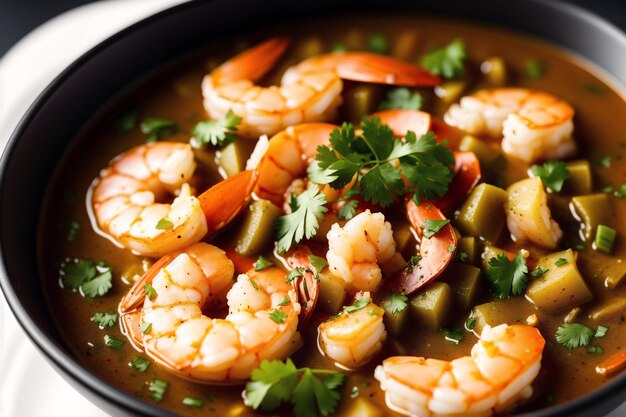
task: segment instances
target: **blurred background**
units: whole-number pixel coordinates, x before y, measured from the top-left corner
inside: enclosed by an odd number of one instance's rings
[[[0,0],[0,59],[9,48],[30,31],[47,20],[63,12],[80,5],[93,2],[89,0]],[[626,28],[626,14],[614,12],[613,5],[623,3],[625,0],[566,0],[591,9],[622,28]],[[127,0],[115,0],[122,3]],[[564,1],[562,0],[543,0],[547,1]],[[143,0],[149,2],[151,0]]]

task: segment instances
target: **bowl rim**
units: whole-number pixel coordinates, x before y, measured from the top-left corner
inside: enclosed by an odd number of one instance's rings
[[[4,245],[0,242],[0,291],[4,296],[11,311],[30,340],[59,373],[79,383],[88,393],[129,412],[155,416],[175,416],[176,414],[120,389],[107,381],[80,363],[78,359],[67,350],[52,342],[45,330],[34,321],[20,299],[9,279],[5,258]],[[132,32],[172,15],[195,7],[204,2],[192,0],[171,6],[142,19],[114,33],[86,51],[61,71],[42,91],[30,105],[18,122],[8,140],[0,158],[0,187],[7,179],[7,172],[10,160],[22,135],[31,121],[54,92],[63,87],[65,81],[82,68],[91,58]],[[587,408],[593,403],[612,397],[618,397],[621,391],[621,399],[626,401],[626,370],[598,389],[570,401],[537,410],[514,415],[521,417],[545,417],[561,415],[568,415],[572,412]],[[598,28],[609,36],[620,40],[626,46],[626,31],[600,16],[593,11],[567,1],[516,0],[529,3],[534,3],[539,7],[550,8],[562,14],[569,14]],[[512,29],[521,34],[529,35],[562,48],[567,48],[552,41],[548,41],[539,36],[527,31]],[[620,85],[626,89],[626,82],[615,80]],[[614,76],[605,69],[596,64],[607,75]],[[477,20],[465,19],[470,22]],[[1,199],[0,204],[5,204]]]

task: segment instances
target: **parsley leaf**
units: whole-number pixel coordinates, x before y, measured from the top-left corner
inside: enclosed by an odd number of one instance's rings
[[[117,322],[117,313],[110,311],[105,312],[98,312],[93,315],[89,320],[98,324],[100,328],[113,327]]]
[[[260,409],[268,411],[276,409],[284,402],[290,402],[294,405],[293,410],[296,417],[315,417],[320,414],[329,415],[337,409],[340,399],[339,390],[345,382],[345,373],[305,368],[297,369],[290,358],[283,362],[279,360],[263,360],[258,368],[252,372],[251,379],[246,385],[244,400],[245,404],[254,409]],[[318,378],[317,374],[324,375],[322,379]]]
[[[349,220],[353,218],[356,213],[357,208],[359,203],[357,200],[350,200],[340,207],[339,211],[337,212],[337,216],[339,220]]]
[[[297,244],[305,238],[309,239],[316,234],[319,227],[319,221],[328,209],[324,206],[327,202],[326,196],[320,193],[317,187],[312,187],[296,197],[297,206],[296,210],[287,215],[279,217],[276,221],[275,226],[276,232],[278,236],[277,249],[278,253],[283,253],[289,250],[293,244]]]
[[[599,325],[596,332],[594,336],[595,338],[599,338],[604,337],[609,329],[607,326]]]
[[[534,165],[529,169],[533,175],[540,177],[544,185],[549,189],[555,192],[560,192],[564,183],[570,176],[570,174],[565,163],[561,161],[550,160],[541,165]]]
[[[314,270],[315,270],[316,274],[320,274],[327,265],[328,267],[328,262],[324,258],[313,255],[309,255],[308,258],[309,261]]]
[[[556,332],[556,338],[557,342],[570,349],[576,348],[580,346],[588,346],[596,332],[592,329],[580,323],[565,323],[558,328]]]
[[[192,130],[192,133],[198,145],[202,146],[206,144],[210,144],[214,146],[224,146],[235,141],[237,137],[235,132],[237,132],[237,126],[241,123],[242,118],[234,114],[232,110],[229,110],[225,116],[221,120],[202,121],[196,124]]]
[[[113,336],[107,335],[104,336],[104,341],[106,346],[113,350],[118,350],[123,346],[125,342]]]
[[[486,271],[487,277],[491,284],[495,296],[499,298],[507,298],[513,295],[517,295],[522,293],[526,287],[528,279],[528,270],[526,262],[521,253],[516,254],[513,260],[509,260],[506,254],[502,253],[489,260],[489,266]]]
[[[406,309],[408,302],[408,298],[407,296],[391,292],[381,303],[381,307],[390,312],[394,314],[399,313]]]
[[[450,220],[446,219],[442,220],[438,220],[426,219],[420,227],[425,231],[423,233],[426,238],[430,238],[440,231],[443,227],[450,223]],[[455,250],[453,248],[452,252]]]
[[[443,76],[445,78],[449,79],[457,77],[463,74],[464,70],[464,61],[466,57],[466,52],[464,42],[460,39],[456,39],[444,47],[432,50],[425,56],[421,59],[421,65],[434,74]]]
[[[69,260],[61,264],[60,274],[62,283],[64,288],[76,289],[80,287],[83,283],[92,279],[96,276],[96,268],[95,264],[92,260],[80,259],[75,259],[73,260]]]
[[[145,141],[148,142],[153,142],[157,141],[161,139],[165,136],[172,134],[175,130],[176,123],[172,120],[162,118],[152,117],[147,117],[142,120],[140,127],[141,132],[148,135]]]
[[[136,357],[131,360],[128,365],[136,369],[141,373],[145,373],[150,366],[151,365],[151,361],[142,357]]]
[[[416,92],[412,93],[407,87],[400,87],[391,90],[387,95],[387,99],[379,105],[379,109],[383,110],[390,109],[400,109],[417,110],[421,109],[423,102],[422,95]]]
[[[330,146],[319,146],[316,161],[308,170],[309,179],[318,184],[328,184],[335,189],[342,189],[354,180],[354,187],[360,188],[363,199],[384,207],[390,205],[396,197],[409,193],[414,193],[417,199],[423,198],[431,199],[443,196],[454,176],[454,171],[450,168],[454,163],[454,157],[446,147],[445,142],[437,143],[435,135],[431,132],[418,139],[414,133],[409,131],[404,141],[394,137],[390,128],[382,123],[379,117],[365,117],[361,123],[362,135],[357,137],[353,124],[345,123],[330,134]],[[403,180],[403,175],[408,182],[408,188]]]
[[[97,296],[102,296],[106,294],[112,287],[112,273],[110,269],[107,269],[94,278],[82,284],[80,288],[82,292],[86,297],[90,298],[94,298]]]
[[[260,257],[255,261],[253,265],[255,269],[255,271],[260,271],[274,265],[274,262],[262,256],[258,256]]]
[[[357,300],[350,306],[345,306],[344,305],[343,310],[349,313],[352,312],[359,310],[365,307],[370,303],[370,299],[366,298],[361,298]]]

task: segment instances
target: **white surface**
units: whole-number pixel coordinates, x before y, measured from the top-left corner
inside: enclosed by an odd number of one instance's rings
[[[21,116],[39,93],[66,65],[103,39],[137,20],[184,0],[109,0],[81,7],[58,17],[41,26],[21,41],[0,60],[0,150],[4,148],[5,143]],[[6,305],[4,298],[0,296],[0,417],[32,416],[45,417],[107,417],[104,413],[91,404],[66,383],[47,363],[25,336]],[[626,404],[625,404],[606,417],[626,417]]]

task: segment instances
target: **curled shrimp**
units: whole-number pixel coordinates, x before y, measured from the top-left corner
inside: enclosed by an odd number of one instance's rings
[[[245,381],[262,360],[282,359],[298,348],[301,343],[297,327],[300,308],[294,291],[285,280],[285,273],[277,268],[268,268],[259,272],[252,271],[239,275],[233,284],[234,266],[223,250],[206,243],[197,243],[177,254],[169,255],[158,266],[136,283],[120,305],[122,317],[130,313],[132,320],[122,320],[133,343],[139,342],[147,354],[170,371],[190,380],[203,383],[239,383]],[[212,318],[202,312],[204,308],[224,306],[229,306],[229,313],[224,319]],[[152,298],[145,296],[145,284],[150,284],[154,290]],[[145,324],[143,332],[137,333],[137,318]]]
[[[496,137],[503,136],[502,145],[504,152],[530,163],[540,160],[553,158],[561,159],[572,155],[576,149],[576,144],[572,138],[574,109],[567,103],[547,93],[520,88],[494,88],[482,90],[461,99],[459,104],[452,105],[444,116],[444,120],[449,124],[473,134],[484,134]]]
[[[545,340],[536,328],[523,325],[508,325],[504,324],[492,328],[487,326],[483,329],[480,339],[472,348],[471,355],[456,359],[450,362],[419,357],[392,357],[385,360],[375,371],[375,378],[380,381],[381,387],[386,394],[387,405],[392,409],[404,415],[418,417],[445,416],[489,416],[496,412],[500,412],[513,406],[517,401],[529,398],[532,394],[531,384],[541,368],[541,361]]]
[[[326,256],[331,273],[343,279],[352,287],[359,291],[375,291],[380,285],[382,277],[381,265],[390,260],[396,253],[396,247],[391,226],[382,213],[373,213],[367,210],[352,218],[342,227],[338,224],[333,225],[327,235],[329,248]]]
[[[95,230],[119,246],[125,247],[140,255],[158,257],[197,242],[207,235],[211,235],[221,228],[247,206],[257,175],[257,171],[246,171],[221,182],[198,197],[193,196],[188,182],[192,176],[196,166],[190,145],[176,142],[158,142],[135,147],[113,159],[92,184],[87,195],[87,207]],[[159,202],[168,200],[174,193],[178,193],[171,204]]]
[[[383,321],[384,310],[372,302],[368,292],[357,295],[357,303],[362,300],[366,301],[365,305],[356,309],[346,308],[339,314],[320,324],[318,328],[318,341],[320,348],[324,354],[334,360],[337,364],[350,369],[355,369],[365,364],[377,353],[381,350],[386,337],[386,333]]]
[[[202,83],[205,110],[212,119],[221,118],[231,109],[243,119],[238,133],[253,137],[263,134],[271,135],[295,124],[333,119],[341,102],[342,79],[374,83],[414,86],[433,86],[439,83],[439,78],[419,67],[390,57],[363,52],[331,53],[312,57],[289,69],[285,72],[280,86],[261,87],[253,84],[277,63],[289,44],[285,38],[272,38],[234,57],[206,75]]]

